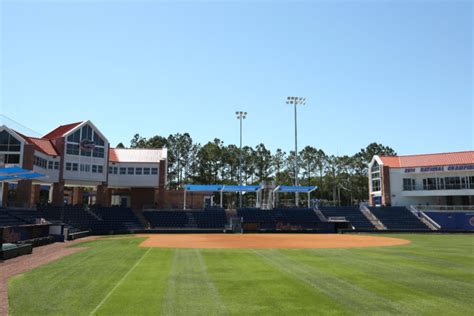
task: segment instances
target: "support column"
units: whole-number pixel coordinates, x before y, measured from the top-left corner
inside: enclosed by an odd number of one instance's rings
[[[109,203],[108,194],[108,189],[107,185],[103,184],[97,186],[96,197],[96,204],[98,204],[105,207],[108,207],[110,202]]]
[[[34,206],[38,204],[40,200],[40,185],[37,184],[32,186],[31,199],[31,206]]]
[[[82,206],[83,200],[83,188],[81,187],[73,187],[73,191],[72,204],[74,205],[81,204]]]
[[[7,182],[3,182],[2,185],[2,192],[0,192],[0,193],[2,196],[2,200],[0,206],[1,207],[7,207],[8,203],[8,199],[9,183]]]
[[[20,180],[22,181],[18,181],[18,183],[16,191],[16,201],[15,206],[30,208],[31,206],[32,185],[32,181],[30,180]]]
[[[52,194],[52,202],[53,206],[64,206],[64,182],[57,182],[52,185],[52,189],[53,193]]]

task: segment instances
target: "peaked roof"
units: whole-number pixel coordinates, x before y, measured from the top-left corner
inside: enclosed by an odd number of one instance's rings
[[[79,122],[63,125],[60,126],[51,131],[47,134],[42,137],[42,138],[49,139],[54,139],[62,137],[64,134],[70,131],[79,125],[83,123],[83,121]]]
[[[412,155],[400,156],[379,156],[385,166],[396,168],[426,167],[435,166],[460,165],[470,164],[474,164],[474,151],[466,151],[462,152],[439,153],[433,154]]]
[[[42,152],[47,155],[54,156],[59,156],[59,154],[52,143],[49,139],[38,138],[26,136],[16,131],[15,132],[19,135],[28,143],[34,145],[37,150]]]

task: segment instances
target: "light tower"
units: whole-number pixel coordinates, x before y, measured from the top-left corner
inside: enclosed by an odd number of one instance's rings
[[[240,141],[239,160],[239,185],[242,186],[242,125],[243,119],[245,119],[247,115],[247,112],[241,111],[236,111],[236,114],[237,118],[240,122]],[[239,207],[242,208],[242,191],[240,191],[239,194]]]
[[[287,99],[286,104],[289,104],[294,105],[294,120],[295,126],[294,124],[295,130],[295,149],[294,170],[294,176],[295,174],[294,185],[298,187],[298,175],[299,171],[298,166],[298,156],[297,135],[297,105],[305,105],[306,103],[306,98],[302,97],[289,96]],[[300,205],[299,204],[299,194],[297,193],[295,194],[296,206]]]

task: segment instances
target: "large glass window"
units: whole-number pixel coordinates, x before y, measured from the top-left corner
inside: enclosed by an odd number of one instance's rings
[[[372,180],[372,190],[373,192],[378,191],[382,190],[381,189],[381,183],[380,179],[374,179],[376,180]],[[157,168],[154,168],[151,170],[155,169]]]
[[[403,180],[403,190],[406,191],[410,191],[415,190],[415,179],[405,178]]]
[[[445,177],[445,188],[449,190],[452,189],[460,189],[461,184],[460,177]]]
[[[120,175],[125,175],[126,173],[126,168],[124,167],[120,167]]]
[[[21,148],[21,144],[19,140],[18,140],[12,136],[5,130],[4,130],[0,132],[0,151],[11,152],[20,152]]]
[[[425,178],[427,179],[423,179],[423,189],[426,190],[436,190],[437,188],[436,182],[437,184],[436,178]]]
[[[79,129],[72,134],[67,137],[66,153],[70,155],[79,155],[87,157],[105,158],[105,141],[93,130],[91,126],[85,125],[80,129]]]
[[[157,175],[158,173],[158,169],[156,168],[151,168],[151,174],[153,175]]]

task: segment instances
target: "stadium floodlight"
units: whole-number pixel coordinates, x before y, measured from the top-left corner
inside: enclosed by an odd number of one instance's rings
[[[247,112],[241,111],[236,111],[237,119],[239,119],[240,123],[240,141],[239,160],[239,185],[242,186],[242,123],[243,119],[245,119],[247,115]],[[242,208],[242,193],[240,190],[239,195],[239,207]]]
[[[297,105],[305,105],[306,103],[306,98],[302,97],[288,96],[286,102],[286,104],[294,105],[294,111],[295,133],[295,149],[294,170],[294,185],[298,187],[298,175],[299,171],[298,166],[298,156],[297,135]],[[299,203],[299,195],[297,192],[295,195],[295,201],[297,207]]]

